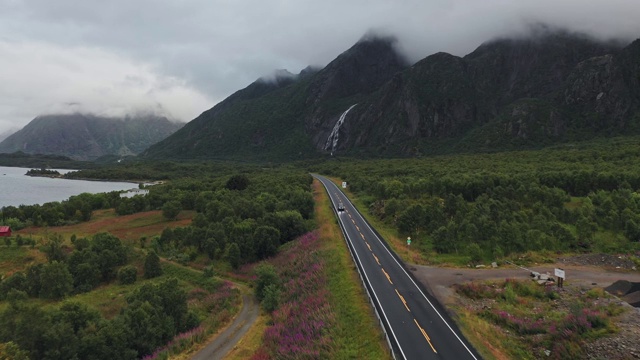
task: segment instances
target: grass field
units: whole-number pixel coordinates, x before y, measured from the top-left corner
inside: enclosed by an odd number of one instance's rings
[[[176,220],[166,220],[162,215],[162,211],[152,211],[137,213],[129,215],[118,216],[112,208],[107,210],[99,210],[94,212],[90,221],[67,226],[51,227],[32,227],[21,230],[15,233],[28,237],[32,236],[36,238],[40,238],[45,237],[49,234],[54,233],[60,234],[66,239],[70,238],[74,234],[79,237],[91,236],[100,232],[108,232],[118,237],[126,244],[138,244],[139,239],[144,236],[149,237],[160,235],[164,228],[169,227],[188,226],[195,215],[195,211],[182,211],[179,215]]]

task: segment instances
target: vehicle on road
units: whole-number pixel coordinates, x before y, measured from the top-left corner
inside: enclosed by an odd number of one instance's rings
[[[343,212],[345,209],[344,205],[343,203],[339,203],[337,207],[337,208],[339,212]]]

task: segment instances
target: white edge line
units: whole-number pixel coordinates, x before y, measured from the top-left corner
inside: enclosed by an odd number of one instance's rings
[[[402,355],[403,358],[406,359],[406,355],[404,353],[396,335],[390,323],[382,305],[366,273],[365,267],[363,266],[361,261],[358,255],[352,240],[349,236],[345,230],[344,234],[351,244],[352,248],[354,249],[354,253],[358,261],[371,290],[382,312],[386,322]],[[333,199],[326,184],[320,179],[319,179],[329,194],[329,196],[334,206]],[[329,183],[333,184],[337,189],[337,186],[331,182]],[[350,202],[347,197],[343,194],[347,200]],[[342,222],[342,219],[339,218],[339,221]],[[351,204],[354,209],[356,207]]]
[[[360,217],[363,222],[384,248],[387,251],[394,261],[406,275],[420,293],[428,303],[449,329],[460,342],[473,358],[477,360],[477,359],[471,351],[462,340],[451,327],[448,323],[439,312],[422,291],[418,285],[413,281],[412,277],[408,274],[404,268],[391,253],[387,247],[377,235],[369,225],[368,223],[347,197],[343,194],[347,201],[351,204],[354,209],[356,209],[355,213]],[[331,182],[338,190],[342,192],[337,186]]]

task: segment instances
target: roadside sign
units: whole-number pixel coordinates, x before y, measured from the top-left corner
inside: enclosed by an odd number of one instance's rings
[[[556,277],[564,279],[565,277],[565,271],[563,269],[555,268],[554,273],[554,274]]]
[[[411,242],[411,237],[408,237],[407,240],[407,245],[410,246]]]
[[[342,182],[342,188],[346,188],[347,186],[347,182]]]

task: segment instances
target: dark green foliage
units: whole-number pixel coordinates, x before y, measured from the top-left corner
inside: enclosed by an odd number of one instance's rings
[[[262,259],[270,257],[275,255],[280,244],[280,240],[281,236],[279,230],[270,226],[261,226],[256,229],[254,233],[253,238],[256,244],[256,254],[258,259]]]
[[[136,283],[135,282],[137,279],[137,270],[134,266],[130,265],[128,265],[119,269],[117,275],[119,283],[124,285]]]
[[[130,345],[140,356],[149,354],[162,345],[169,341],[176,333],[185,331],[194,325],[193,319],[188,316],[187,307],[187,293],[179,287],[176,279],[169,279],[157,284],[145,284],[126,297],[128,306],[120,317],[122,321],[122,326],[128,333]]]
[[[265,289],[271,285],[280,286],[280,280],[276,270],[274,266],[269,264],[263,263],[255,268],[256,282],[255,293],[257,300],[262,301],[265,297]]]
[[[162,268],[160,263],[160,259],[155,251],[150,251],[145,258],[144,269],[144,277],[148,279],[160,276],[162,273]]]
[[[60,202],[52,202],[39,205],[22,205],[18,207],[10,206],[0,208],[0,219],[0,223],[11,226],[13,229],[18,230],[28,225],[43,226],[54,226],[72,224],[82,221],[87,221],[91,218],[92,210],[105,209],[116,205],[116,200],[120,197],[116,191],[108,194],[91,194],[85,193],[71,197],[67,200]]]
[[[241,259],[240,258],[240,250],[237,244],[235,243],[231,243],[228,248],[227,259],[231,265],[233,269],[237,269],[239,268]]]
[[[280,297],[281,290],[279,286],[275,284],[270,284],[264,288],[264,296],[261,302],[263,309],[268,312],[272,312],[279,307]]]
[[[37,359],[43,358],[46,350],[44,346],[44,334],[50,326],[48,315],[43,309],[34,305],[26,305],[23,300],[17,298],[10,301],[8,307],[0,313],[0,342],[5,342],[12,341],[21,349],[29,352],[30,358]]]
[[[10,341],[6,343],[0,343],[0,355],[3,355],[2,359],[11,360],[29,360],[28,352],[23,350],[19,348],[19,346],[14,343]]]
[[[412,236],[421,251],[470,255],[469,248],[474,242],[481,250],[481,259],[488,260],[487,256],[498,257],[531,250],[567,251],[632,251],[640,248],[637,240],[640,208],[640,198],[633,189],[640,189],[639,152],[631,139],[617,139],[606,143],[598,142],[534,151],[473,155],[445,156],[411,160],[407,159],[368,161],[345,160],[315,165],[310,171],[322,173],[331,173],[347,181],[351,189],[368,207],[370,213],[398,230],[402,236]]]
[[[482,261],[483,257],[482,250],[478,244],[477,243],[473,243],[468,246],[466,250],[467,254],[470,258],[471,263],[474,264],[478,264]]]
[[[44,298],[51,299],[60,299],[71,293],[73,289],[73,278],[66,264],[62,262],[54,261],[43,265],[40,275],[41,285],[39,295]]]
[[[58,261],[64,261],[66,258],[66,252],[64,248],[65,247],[63,238],[58,234],[53,234],[49,236],[48,241],[41,247],[41,251],[45,253],[49,262]]]
[[[169,220],[175,220],[182,209],[182,205],[179,201],[175,200],[171,201],[169,201],[165,203],[162,207],[162,212],[164,217]]]
[[[239,175],[234,175],[227,181],[226,185],[225,185],[227,189],[232,190],[244,190],[248,187],[250,182],[248,177],[246,175],[242,174],[237,174]]]
[[[23,272],[17,272],[6,278],[0,282],[0,300],[5,300],[7,296],[11,290],[15,290],[19,291],[26,292],[28,288],[27,279]]]
[[[28,303],[26,293],[13,289],[7,295],[8,305],[0,313],[0,357],[15,353],[16,359],[23,359],[22,355],[27,354],[34,359],[105,359],[134,359],[144,357],[166,343],[178,333],[191,329],[199,324],[197,316],[187,311],[187,296],[185,290],[181,289],[176,279],[169,279],[156,284],[146,284],[127,295],[127,305],[120,314],[111,320],[103,319],[99,312],[79,303],[70,301],[62,303],[59,308],[41,307]],[[62,264],[54,261],[43,266],[42,271],[44,277],[51,272],[52,268]],[[45,285],[42,290],[47,294],[51,289]]]
[[[98,263],[98,255],[87,247],[82,250],[76,250],[72,252],[67,261],[70,273],[72,274],[74,281],[74,287],[77,292],[85,292],[89,291],[98,285],[102,277]]]

